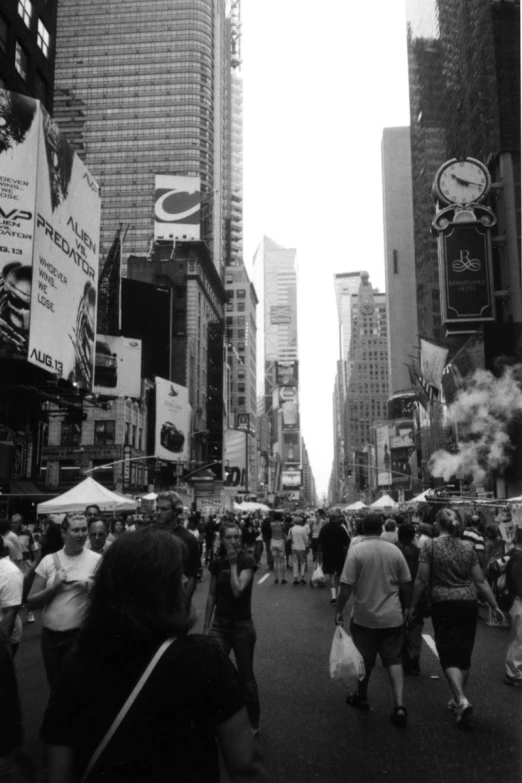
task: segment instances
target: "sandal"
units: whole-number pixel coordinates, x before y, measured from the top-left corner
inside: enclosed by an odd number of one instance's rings
[[[360,697],[358,692],[355,692],[346,697],[346,704],[357,708],[361,710],[368,710],[370,709],[368,700]]]
[[[471,704],[464,698],[454,711],[454,713],[456,716],[456,722],[458,726],[463,727],[467,726],[469,723],[469,719],[473,712],[473,708]]]
[[[400,727],[405,727],[407,722],[407,712],[404,706],[396,706],[389,719],[397,726]]]

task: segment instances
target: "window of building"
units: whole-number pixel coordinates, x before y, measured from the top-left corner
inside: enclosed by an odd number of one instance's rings
[[[75,460],[61,460],[59,464],[59,484],[77,484],[81,477],[80,470],[81,470]]]
[[[243,326],[245,325],[245,316],[238,316],[237,321],[238,325]]]
[[[134,448],[138,448],[137,437],[137,427],[136,425],[132,425],[132,444]]]
[[[237,346],[237,350],[240,352],[244,352],[245,348],[245,343],[243,342],[238,342]]]
[[[37,73],[35,81],[35,89],[37,98],[42,102],[44,106],[48,106],[49,94],[49,89],[48,84],[44,77],[39,73]]]
[[[245,393],[246,389],[245,384],[243,383],[238,383],[238,392],[243,393]]]
[[[238,302],[237,306],[237,310],[240,312],[244,312],[245,310],[245,303],[243,302]]]
[[[226,291],[226,296],[227,300],[233,299],[234,297],[234,289],[230,289]]]
[[[237,289],[237,298],[245,299],[246,297],[246,290],[244,289]]]
[[[129,422],[125,422],[125,439],[124,441],[125,445],[130,445],[130,424]]]
[[[106,446],[115,444],[115,436],[116,424],[115,420],[110,420],[108,421],[96,421],[94,428],[94,444]]]
[[[232,312],[233,310],[233,303],[230,303],[230,302],[226,304],[226,311],[228,312]]]
[[[17,71],[23,80],[26,81],[28,76],[28,68],[29,62],[28,57],[22,46],[19,41],[16,42],[15,57],[15,67]]]
[[[81,424],[65,421],[63,421],[61,427],[61,446],[68,447],[81,445],[81,437],[82,433]]]
[[[246,398],[243,396],[239,396],[238,399],[238,406],[245,406],[245,402]]]
[[[49,57],[50,39],[50,35],[47,29],[41,20],[39,18],[38,23],[37,43],[39,47],[43,53],[45,57]]]
[[[8,28],[8,24],[5,18],[0,14],[0,52],[7,53]]]
[[[234,320],[233,316],[226,316],[226,325],[228,326],[232,326],[234,322]]]
[[[18,14],[23,20],[26,26],[30,29],[30,25],[32,16],[33,8],[31,0],[19,0],[18,5]]]

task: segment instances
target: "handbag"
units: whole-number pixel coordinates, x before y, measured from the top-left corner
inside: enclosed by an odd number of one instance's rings
[[[146,668],[141,677],[115,718],[113,722],[95,750],[81,779],[81,783],[85,783],[91,773],[93,768],[121,724],[123,720],[135,701],[158,662],[171,644],[175,641],[175,636],[164,641],[158,649]]]

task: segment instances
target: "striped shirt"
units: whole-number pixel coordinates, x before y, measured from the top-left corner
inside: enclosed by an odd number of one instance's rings
[[[462,535],[462,539],[471,543],[477,553],[485,553],[485,539],[478,531],[471,527],[465,529]]]

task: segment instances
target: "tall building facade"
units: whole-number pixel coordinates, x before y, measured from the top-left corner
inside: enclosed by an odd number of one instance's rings
[[[382,155],[383,210],[385,264],[387,301],[389,381],[390,394],[409,389],[410,383],[407,367],[414,349],[419,343],[417,319],[414,234],[413,221],[410,128],[406,127],[384,128],[381,147]]]
[[[38,99],[51,114],[53,109],[54,71],[56,44],[56,28],[57,0],[5,0],[0,6],[0,87],[18,93]]]
[[[132,0],[122,3],[117,0],[60,0],[58,12],[55,107],[56,119],[100,185],[103,199],[101,245],[101,258],[106,255],[120,224],[127,226],[126,249],[139,255],[146,254],[150,248],[153,231],[154,188],[156,175],[179,175],[201,178],[201,239],[206,242],[218,271],[222,274],[226,253],[226,217],[229,188],[227,182],[229,139],[227,131],[232,47],[232,31],[226,15],[225,0]]]
[[[373,426],[379,421],[387,419],[387,406],[389,393],[387,315],[386,295],[377,291],[370,285],[368,273],[362,272],[360,278],[360,286],[357,294],[352,295],[352,333],[350,351],[351,374],[346,393],[345,406],[347,477],[343,500],[353,501],[359,499],[360,493],[366,489],[368,471],[364,467],[368,462],[368,446],[374,442]]]

